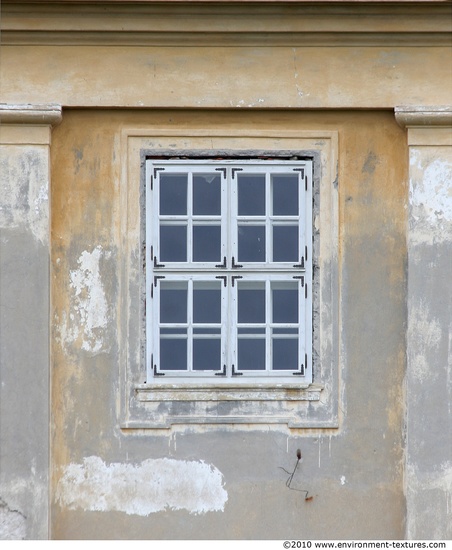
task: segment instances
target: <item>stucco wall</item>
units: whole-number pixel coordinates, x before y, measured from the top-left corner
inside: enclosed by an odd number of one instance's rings
[[[7,109],[0,105],[0,118],[3,124],[0,129],[0,394],[0,539],[37,539],[48,538],[49,465],[50,339],[49,307],[50,295],[49,267],[50,261],[49,161],[50,125],[58,120],[61,112],[52,109],[37,111],[12,107]]]
[[[404,463],[404,403],[403,388],[406,341],[406,278],[407,166],[401,159],[407,158],[406,135],[396,123],[392,112],[285,112],[103,111],[66,109],[61,126],[54,130],[52,148],[52,251],[52,488],[51,529],[54,538],[169,538],[236,538],[402,538],[405,532]],[[121,360],[119,350],[121,216],[125,213],[119,199],[121,129],[138,125],[145,128],[230,129],[238,128],[312,130],[334,130],[339,132],[338,183],[339,188],[340,422],[339,429],[305,430],[276,426],[178,426],[168,430],[121,430],[119,426]],[[306,503],[304,493],[288,490],[283,469],[292,470],[300,447],[304,460],[294,479],[296,488],[306,489],[314,498]]]
[[[199,538],[337,538],[448,537],[451,523],[450,350],[450,186],[451,110],[424,107],[450,104],[450,57],[451,3],[446,1],[406,2],[355,1],[147,2],[122,0],[52,1],[3,0],[0,77],[0,233],[0,377],[0,538]],[[278,136],[291,131],[290,148],[304,147],[299,132],[310,133],[313,147],[329,155],[324,135],[340,136],[328,163],[339,195],[339,224],[330,222],[338,230],[330,327],[334,332],[333,360],[319,364],[322,374],[334,364],[340,370],[332,385],[320,390],[320,402],[297,402],[302,426],[322,406],[328,413],[315,429],[288,429],[288,424],[175,426],[157,430],[124,417],[127,332],[123,324],[139,314],[134,283],[127,284],[142,259],[123,243],[135,239],[124,222],[138,194],[126,189],[139,183],[139,132],[154,136],[145,147],[222,149],[223,134],[234,144],[278,146]],[[284,470],[292,469],[298,447],[304,458],[295,478],[296,487],[309,490],[314,500],[305,502],[303,493],[287,490]],[[58,121],[62,104],[65,122],[54,131],[49,163],[50,126]],[[397,115],[404,129],[395,125],[395,106],[406,105]],[[20,105],[52,102],[58,105]]]

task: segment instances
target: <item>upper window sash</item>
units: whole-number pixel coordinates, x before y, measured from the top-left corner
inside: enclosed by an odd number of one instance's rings
[[[302,268],[312,240],[312,178],[310,161],[287,162],[225,161],[200,162],[196,161],[148,161],[147,168],[147,242],[151,244],[150,258],[155,267],[170,267],[174,269],[210,269],[215,267],[261,269],[290,269],[294,267]]]

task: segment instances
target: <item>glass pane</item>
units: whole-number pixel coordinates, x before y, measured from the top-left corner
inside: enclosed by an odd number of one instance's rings
[[[195,225],[193,228],[193,261],[198,262],[219,262],[221,257],[221,227],[216,225]]]
[[[160,323],[187,323],[187,282],[170,282],[160,281]]]
[[[265,174],[251,175],[237,174],[238,180],[238,215],[240,216],[244,215],[249,216],[265,215],[266,211],[265,204]]]
[[[296,328],[286,328],[288,327],[278,328],[274,327],[273,329],[272,327],[272,333],[275,335],[282,335],[286,336],[291,335],[298,335],[298,331],[299,331],[298,327]]]
[[[187,215],[187,183],[188,179],[187,174],[168,174],[162,173],[160,176],[160,215]]]
[[[273,339],[272,343],[273,345],[273,364],[272,366],[273,370],[291,370],[295,371],[299,368],[298,361],[298,339]]]
[[[272,175],[273,205],[273,215],[291,215],[298,216],[299,212],[298,205],[298,191],[299,187],[298,180],[298,176],[294,174],[289,174],[285,175]]]
[[[237,291],[238,297],[238,323],[265,323],[265,283],[240,283]]]
[[[240,327],[239,329],[238,327],[238,333],[239,335],[243,334],[250,334],[254,335],[261,334],[265,334],[266,330],[265,328],[248,327],[242,328],[244,327]]]
[[[221,339],[193,339],[193,370],[199,371],[202,370],[221,370]]]
[[[265,339],[238,339],[238,362],[237,369],[241,371],[246,370],[265,370]]]
[[[238,230],[238,261],[249,262],[265,262],[265,226],[249,226],[239,225]]]
[[[221,323],[221,283],[196,283],[195,281],[193,292],[193,323]]]
[[[168,261],[169,262],[183,262],[187,261],[187,230],[186,226],[182,226],[160,225],[160,256],[159,261],[162,262]]]
[[[273,262],[295,261],[293,262],[299,261],[298,252],[299,247],[298,238],[298,226],[281,226],[277,225],[273,227]]]
[[[272,301],[273,323],[298,323],[298,288],[297,283],[272,283]]]
[[[193,211],[194,215],[221,215],[221,178],[219,174],[193,174]]]
[[[182,327],[179,327],[175,328],[161,328],[160,330],[160,334],[163,335],[182,335],[186,336],[187,334],[187,329]]]
[[[194,327],[192,332],[196,335],[221,335],[221,328],[215,328],[199,327]]]
[[[187,370],[187,339],[160,339],[160,370]]]

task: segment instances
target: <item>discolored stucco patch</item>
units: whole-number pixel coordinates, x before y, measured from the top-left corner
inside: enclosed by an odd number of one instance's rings
[[[414,307],[409,313],[409,320],[408,337],[411,343],[410,363],[412,375],[420,382],[421,382],[438,375],[428,362],[429,352],[437,350],[442,338],[442,331],[440,322],[434,318],[425,303],[420,303],[418,307]]]
[[[38,242],[47,245],[49,237],[48,230],[49,220],[49,181],[48,152],[46,146],[2,145],[0,149],[0,228],[6,228],[11,229],[21,227],[26,228]]]
[[[166,510],[186,510],[192,514],[201,514],[213,511],[223,511],[228,496],[223,486],[223,476],[217,468],[203,462],[168,459],[148,459],[138,464],[120,463],[107,464],[98,457],[92,456],[84,459],[82,464],[68,464],[57,486],[56,497],[61,506],[73,509],[79,508],[89,511],[119,511],[131,515],[147,516],[150,514]]]

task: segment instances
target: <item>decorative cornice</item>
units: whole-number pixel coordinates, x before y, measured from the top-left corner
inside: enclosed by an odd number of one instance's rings
[[[60,105],[52,104],[41,105],[25,104],[6,104],[0,104],[0,122],[3,124],[20,124],[43,125],[49,125],[53,126],[59,124],[62,119],[62,109]]]
[[[403,128],[408,128],[432,126],[438,126],[442,127],[447,126],[452,126],[452,106],[397,106],[395,109],[395,117],[398,124]]]
[[[1,40],[2,45],[97,46],[142,46],[157,47],[161,46],[174,47],[195,46],[213,47],[232,46],[236,47],[259,46],[312,47],[332,47],[337,46],[360,47],[394,46],[403,47],[434,47],[449,46],[451,38],[449,34],[440,32],[430,33],[381,33],[344,32],[326,33],[314,32],[294,33],[272,32],[267,33],[257,32],[244,33],[224,32],[215,33],[203,32],[170,32],[166,33],[152,32],[132,32],[128,31],[114,32],[104,31],[96,32],[74,31],[63,32],[49,31],[32,31],[28,32],[2,31]]]
[[[17,45],[128,45],[145,46],[226,45],[337,46],[341,45],[362,46],[385,45],[420,46],[450,45],[452,5],[444,1],[415,2],[359,1],[345,2],[339,1],[217,1],[191,2],[172,0],[165,2],[152,1],[100,0],[71,1],[67,0],[34,2],[18,0],[2,0],[2,43]]]

